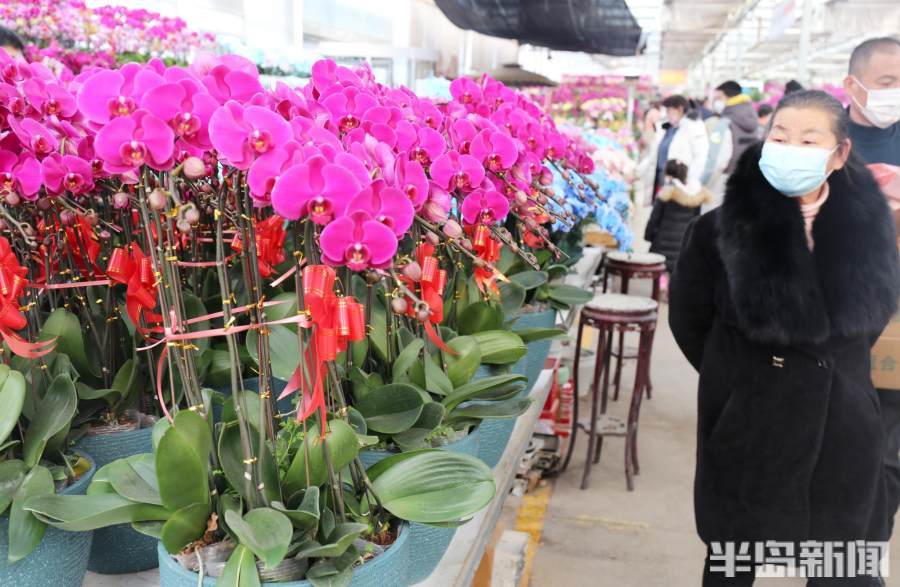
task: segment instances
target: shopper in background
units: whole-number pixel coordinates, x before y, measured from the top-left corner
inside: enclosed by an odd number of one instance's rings
[[[788,95],[792,93],[804,90],[804,87],[797,81],[792,79],[787,82],[785,86],[784,95]]]
[[[767,130],[770,118],[773,112],[773,107],[768,104],[764,103],[759,105],[757,112],[759,126],[757,135],[759,139],[763,139]]]
[[[670,286],[670,326],[680,348],[700,374],[695,510],[698,533],[711,550],[713,542],[751,543],[765,541],[790,541],[800,553],[798,541],[885,541],[888,535],[883,432],[877,397],[870,378],[870,349],[896,308],[900,287],[900,268],[894,226],[884,197],[870,171],[851,152],[847,114],[838,100],[821,91],[799,91],[785,97],[777,107],[766,142],[746,149],[731,177],[722,207],[698,218],[688,229]],[[752,585],[753,570],[730,579],[711,568],[708,556],[703,585]],[[810,580],[808,585],[879,585],[879,578]]]
[[[683,96],[674,95],[665,99],[662,104],[666,111],[666,121],[657,135],[656,173],[653,193],[654,199],[664,183],[666,162],[670,159],[677,159],[688,167],[688,180],[699,185],[707,157],[709,146],[705,125],[695,113],[688,114],[689,103]]]
[[[844,80],[844,88],[851,98],[849,109],[850,121],[850,135],[856,152],[868,163],[885,163],[900,166],[900,40],[891,36],[867,40],[854,49],[850,58],[848,74]]]
[[[12,57],[17,60],[25,61],[25,46],[23,41],[19,35],[13,31],[5,27],[0,26],[0,49],[4,50]]]
[[[654,203],[652,212],[645,230],[644,239],[651,244],[649,251],[665,255],[667,272],[671,274],[675,267],[685,232],[691,221],[700,214],[700,206],[711,199],[711,194],[698,182],[691,183],[688,179],[688,167],[683,163],[671,158],[665,165],[665,182]],[[662,291],[666,290],[667,277],[663,282]]]
[[[900,40],[892,37],[869,39],[854,49],[849,60],[848,74],[844,81],[844,88],[851,97],[849,109],[849,135],[853,143],[853,149],[864,161],[872,166],[877,177],[889,178],[898,174],[900,163]],[[900,391],[878,389],[878,396],[880,401],[882,422],[886,437],[884,458],[886,468],[888,501],[887,520],[891,530],[900,501],[900,405]],[[895,211],[900,207],[900,197],[897,190],[882,186],[891,198],[891,204]]]
[[[726,81],[715,89],[714,110],[729,120],[732,139],[732,156],[726,171],[729,175],[733,171],[738,160],[745,150],[758,140],[757,133],[759,125],[756,113],[749,96],[743,94],[741,85],[734,81]]]

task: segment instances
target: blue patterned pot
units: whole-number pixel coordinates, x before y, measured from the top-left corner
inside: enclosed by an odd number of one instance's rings
[[[95,530],[88,566],[89,571],[105,574],[132,573],[154,568],[158,565],[156,551],[157,539],[137,532],[128,523]],[[97,435],[85,435],[76,446],[94,457],[96,465],[99,468],[116,460],[138,454],[152,452],[152,427]]]
[[[412,554],[409,564],[409,584],[415,584],[430,576],[438,565],[456,533],[456,528],[445,528],[410,522],[410,547]],[[468,435],[456,441],[437,447],[452,452],[478,457],[480,440],[480,429],[476,428]],[[360,459],[367,468],[398,452],[379,450],[364,450],[360,452]]]
[[[525,375],[528,379],[526,386],[521,395],[522,398],[530,393],[543,369],[552,344],[551,338],[532,342],[527,345],[527,355],[513,368],[513,372]],[[556,317],[556,310],[551,308],[542,312],[521,314],[514,325],[513,329],[543,328],[547,329],[555,327]]]
[[[517,418],[506,418],[504,419],[489,419],[483,420],[479,426],[481,436],[478,457],[487,464],[491,468],[495,467],[498,463],[506,449],[516,423]]]
[[[7,563],[8,551],[8,536],[9,516],[5,515],[0,518],[0,585],[12,587],[81,587],[87,568],[88,559],[91,546],[92,532],[66,532],[47,525],[42,541],[27,557],[12,564]],[[92,458],[83,452],[79,453],[92,462],[92,468],[73,484],[60,491],[60,494],[75,495],[84,494],[96,469]]]
[[[355,568],[351,583],[351,587],[380,587],[384,586],[401,587],[411,584],[408,578],[408,566],[412,556],[410,545],[410,530],[404,523],[400,528],[399,537],[385,552]],[[184,568],[167,553],[159,542],[157,549],[159,562],[160,587],[197,587],[199,575]],[[271,583],[267,582],[262,584],[277,587],[312,587],[310,581],[298,581]],[[205,577],[202,582],[202,587],[215,587],[216,578]]]

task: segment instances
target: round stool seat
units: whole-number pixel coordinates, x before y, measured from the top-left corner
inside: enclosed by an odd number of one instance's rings
[[[658,307],[658,303],[653,299],[644,297],[624,294],[608,293],[601,294],[592,299],[585,307],[586,310],[590,310],[611,313],[633,314],[637,313],[654,312]]]
[[[646,253],[617,251],[613,251],[606,254],[608,260],[613,262],[634,265],[657,265],[666,263],[666,259],[663,255],[655,253]]]

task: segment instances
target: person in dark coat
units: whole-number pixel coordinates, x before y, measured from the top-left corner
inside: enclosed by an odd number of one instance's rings
[[[645,240],[651,243],[650,251],[664,255],[666,259],[666,267],[669,274],[674,270],[684,235],[688,225],[700,212],[701,205],[711,201],[711,194],[697,183],[688,188],[688,169],[686,165],[676,160],[668,160],[665,167],[666,182],[654,203],[650,218],[645,230]]]
[[[870,377],[870,349],[896,308],[900,286],[900,272],[894,223],[875,178],[851,152],[846,114],[839,102],[821,91],[801,91],[784,98],[776,110],[766,142],[747,149],[730,178],[722,206],[698,218],[688,229],[671,283],[669,321],[677,344],[699,373],[697,462],[695,476],[695,516],[699,536],[710,547],[703,585],[752,585],[755,571],[741,570],[733,579],[713,569],[717,541],[747,542],[754,546],[760,541],[884,541],[888,536],[880,405]],[[881,580],[870,577],[824,580],[827,585],[879,585]]]

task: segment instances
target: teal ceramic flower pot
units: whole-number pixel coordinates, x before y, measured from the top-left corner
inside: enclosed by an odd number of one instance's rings
[[[492,468],[497,465],[505,450],[514,429],[516,418],[509,419],[487,419],[482,421],[478,428],[480,435],[478,457]],[[472,380],[488,377],[495,374],[493,368],[488,365],[482,365],[476,373]],[[521,365],[524,359],[516,365]],[[514,367],[513,372],[516,372]]]
[[[137,532],[128,524],[124,524],[95,530],[87,569],[104,574],[132,573],[154,568],[158,565],[156,550],[157,539]],[[152,427],[97,435],[86,435],[78,442],[77,447],[92,455],[98,468],[116,460],[138,454],[152,452]]]
[[[456,528],[449,528],[437,527],[411,522],[410,527],[410,549],[412,554],[409,564],[409,584],[415,584],[430,576],[438,565],[450,544],[456,532]],[[456,441],[437,447],[444,450],[478,457],[480,440],[480,429],[476,428],[471,433]],[[379,450],[375,451],[363,450],[360,454],[360,459],[367,468],[397,452]]]
[[[381,554],[355,568],[351,583],[351,587],[372,587],[393,586],[402,587],[410,584],[408,577],[408,565],[412,555],[410,551],[410,530],[407,524],[402,524],[397,540]],[[160,587],[198,587],[199,575],[184,568],[167,553],[160,542],[157,547],[160,577]],[[309,581],[299,581],[271,583],[267,582],[262,584],[277,587],[313,587]],[[215,587],[216,578],[205,577],[202,582],[202,587]]]
[[[525,375],[528,379],[526,386],[522,393],[523,397],[530,393],[543,369],[551,347],[552,339],[545,339],[532,342],[527,345],[527,353],[512,371]],[[547,329],[555,327],[556,317],[556,310],[552,308],[542,312],[521,314],[515,324],[513,329],[541,328]]]
[[[88,559],[91,547],[92,532],[67,532],[48,526],[40,543],[27,557],[12,564],[7,563],[9,518],[5,514],[0,520],[0,585],[12,587],[81,587],[87,568]],[[92,468],[76,482],[62,490],[60,494],[73,495],[84,494],[96,469],[92,458],[84,453],[80,453],[91,461]]]

